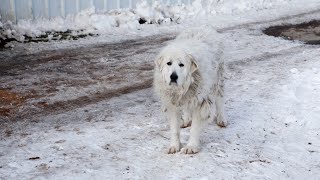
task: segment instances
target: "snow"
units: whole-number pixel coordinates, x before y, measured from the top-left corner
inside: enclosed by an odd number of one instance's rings
[[[64,32],[68,30],[78,31],[83,29],[85,33],[95,33],[102,34],[109,33],[117,29],[129,31],[136,31],[142,28],[138,19],[144,19],[148,23],[156,23],[165,24],[180,23],[205,17],[220,14],[237,14],[254,9],[256,11],[263,9],[270,9],[280,5],[284,6],[292,0],[252,0],[240,1],[226,0],[222,1],[208,0],[195,0],[191,5],[168,5],[156,1],[151,4],[144,0],[138,2],[135,9],[120,9],[98,14],[96,14],[94,8],[87,9],[76,15],[69,15],[64,19],[59,17],[48,20],[47,19],[27,20],[19,20],[17,25],[13,24],[10,22],[4,22],[3,26],[4,30],[0,32],[4,38],[14,38],[22,42],[24,41],[23,36],[36,37],[43,35],[47,32],[55,31],[58,32]]]
[[[153,35],[165,36],[176,33],[185,28],[208,22],[219,29],[225,38],[226,76],[226,112],[230,125],[226,128],[220,128],[213,124],[208,125],[201,137],[201,152],[194,155],[175,154],[169,155],[165,153],[169,140],[169,124],[162,114],[159,103],[153,94],[152,88],[148,88],[59,113],[40,116],[37,123],[19,119],[14,123],[15,131],[11,137],[0,137],[0,178],[5,179],[216,179],[318,179],[320,175],[320,139],[319,135],[320,125],[320,47],[307,45],[261,34],[261,29],[271,25],[289,22],[301,22],[320,17],[319,11],[308,13],[320,9],[320,3],[316,0],[302,1],[256,1],[250,0],[233,2],[232,1],[206,1],[215,4],[219,4],[219,8],[209,8],[204,12],[196,11],[206,6],[197,1],[192,5],[194,14],[200,14],[197,21],[185,21],[180,24],[156,25],[128,25],[137,15],[124,10],[128,19],[124,20],[122,32],[111,33],[115,27],[101,21],[114,22],[104,15],[80,15],[77,24],[82,27],[92,28],[94,25],[104,31],[104,35],[73,41],[53,42],[34,44],[19,44],[11,51],[0,52],[5,57],[10,57],[23,51],[27,54],[37,53],[43,50],[73,48],[77,46],[91,48],[91,44],[113,43],[120,40]],[[130,54],[117,62],[110,57],[101,57],[97,54],[89,54],[95,63],[110,65],[111,72],[111,63],[124,67],[131,63],[132,68],[140,64],[151,64],[155,55],[163,45],[150,46],[146,41],[141,47],[123,48],[119,54]],[[103,86],[118,88],[119,84],[104,84],[81,89],[67,86],[62,83],[55,95],[44,98],[51,103],[65,99],[75,99],[93,92],[103,90]],[[30,68],[31,75],[21,78],[1,77],[0,87],[10,84],[26,88],[46,77],[34,77]],[[138,17],[143,15],[150,20],[161,19],[160,15],[141,4]],[[188,139],[189,129],[182,129],[182,142],[185,146]],[[129,80],[128,85],[136,83],[134,75],[125,75]],[[145,53],[133,53],[141,49],[147,49]],[[148,79],[148,71],[140,80]],[[65,28],[61,19],[61,25],[55,28]],[[138,31],[133,31],[137,27],[142,28]],[[40,157],[34,160],[28,158]],[[208,12],[214,16],[207,16]],[[304,15],[294,16],[299,13]]]

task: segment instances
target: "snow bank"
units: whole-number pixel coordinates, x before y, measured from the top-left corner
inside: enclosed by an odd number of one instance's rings
[[[119,9],[104,13],[96,14],[94,8],[88,9],[76,15],[70,15],[65,18],[44,19],[30,20],[20,20],[16,25],[10,22],[0,23],[0,40],[2,39],[13,38],[19,41],[24,41],[24,36],[34,37],[38,37],[47,33],[45,32],[64,32],[68,30],[75,31],[82,30],[82,33],[88,33],[92,32],[100,34],[109,33],[117,29],[123,29],[129,31],[139,30],[144,23],[155,24],[161,24],[182,23],[187,20],[191,21],[204,16],[213,16],[217,14],[235,14],[244,12],[252,9],[257,10],[269,8],[276,6],[282,5],[291,1],[292,0],[242,0],[238,1],[230,0],[196,0],[190,5],[179,4],[175,5],[169,5],[156,1],[152,4],[148,4],[146,0],[143,0],[138,2],[135,9]]]
[[[3,25],[1,21],[1,14],[0,16],[0,43],[2,38],[3,39],[6,37],[2,36],[3,26]]]
[[[237,1],[231,0],[195,0],[192,4],[191,9],[196,15],[225,14],[235,14],[243,12],[254,9],[257,10],[266,9],[271,8],[275,6],[282,5],[291,1],[292,0],[241,0]]]

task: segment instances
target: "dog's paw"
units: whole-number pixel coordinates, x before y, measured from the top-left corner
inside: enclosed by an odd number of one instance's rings
[[[180,127],[183,128],[191,127],[192,121],[183,121],[183,122]]]
[[[195,154],[199,152],[199,148],[196,146],[187,146],[183,148],[182,149],[181,151],[185,154]]]
[[[167,152],[169,154],[174,154],[180,151],[180,147],[178,146],[170,146]]]
[[[217,125],[221,127],[225,127],[229,124],[225,121],[217,121]]]
[[[217,125],[221,127],[225,127],[229,124],[228,123],[224,118],[220,117],[219,116],[216,120]]]

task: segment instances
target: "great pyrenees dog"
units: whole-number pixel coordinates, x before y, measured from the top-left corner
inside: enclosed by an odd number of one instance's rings
[[[212,27],[208,26],[201,26],[203,27],[190,29],[183,32],[174,40],[170,43],[160,52],[155,61],[154,80],[154,88],[156,93],[160,99],[165,113],[170,122],[171,137],[170,144],[167,153],[172,154],[181,151],[186,154],[193,154],[199,152],[200,138],[200,133],[204,125],[211,120],[215,119],[217,124],[222,127],[226,126],[227,122],[224,116],[224,62],[222,57],[223,51],[223,45],[221,35],[215,31]],[[188,143],[185,147],[181,149],[180,134],[180,127],[187,127],[191,125],[190,135]]]

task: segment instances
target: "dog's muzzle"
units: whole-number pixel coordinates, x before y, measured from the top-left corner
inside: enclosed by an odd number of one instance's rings
[[[176,73],[177,72],[173,72],[170,76],[170,81],[171,79],[170,84],[171,85],[172,83],[176,83],[177,85],[177,81],[178,77]]]

